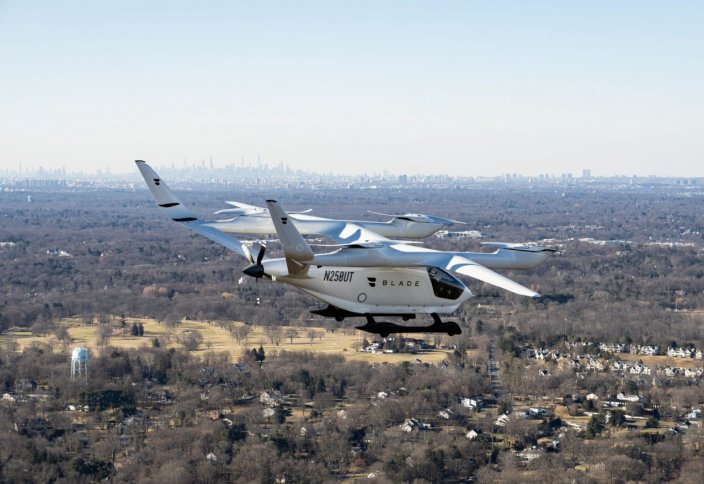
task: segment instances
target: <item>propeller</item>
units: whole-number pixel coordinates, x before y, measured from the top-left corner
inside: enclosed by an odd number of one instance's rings
[[[244,269],[243,273],[256,279],[258,279],[264,276],[264,268],[262,262],[266,249],[266,244],[262,240],[259,244],[260,248],[258,252],[256,262],[251,264]]]
[[[445,225],[451,225],[455,224],[468,225],[464,222],[447,218],[429,215],[419,214],[392,214],[368,210],[368,212],[374,214],[384,216],[392,217],[397,219],[406,220],[418,223],[439,223]]]

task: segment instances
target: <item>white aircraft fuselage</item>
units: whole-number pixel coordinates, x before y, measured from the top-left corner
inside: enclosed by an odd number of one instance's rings
[[[407,268],[310,266],[307,272],[293,277],[289,276],[286,259],[263,260],[264,272],[275,281],[287,283],[316,298],[335,307],[354,313],[363,314],[402,314],[431,313],[446,314],[454,312],[460,305],[472,296],[471,291],[458,279],[440,268],[414,267]]]

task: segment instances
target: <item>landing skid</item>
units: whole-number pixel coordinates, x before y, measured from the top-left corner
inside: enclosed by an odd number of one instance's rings
[[[346,317],[361,317],[365,314],[347,311],[329,304],[326,308],[311,310],[310,313],[326,317],[330,317],[339,322],[343,321]],[[406,321],[410,319],[415,319],[416,315],[412,313],[403,313],[399,314],[393,313],[376,313],[375,316],[399,317]]]
[[[442,322],[437,314],[433,312],[432,316],[434,321],[430,326],[409,326],[386,322],[375,322],[372,315],[365,315],[367,322],[364,326],[358,326],[356,329],[374,334],[378,334],[382,337],[386,337],[390,334],[397,333],[445,333],[451,336],[461,334],[461,330],[459,326],[456,322]]]

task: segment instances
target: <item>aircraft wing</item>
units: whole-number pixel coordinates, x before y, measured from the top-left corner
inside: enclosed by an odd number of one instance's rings
[[[538,293],[529,289],[522,285],[479,264],[464,257],[456,256],[451,256],[444,268],[453,272],[467,276],[501,288],[520,295],[531,297],[541,297]]]
[[[390,243],[390,240],[370,230],[351,222],[339,221],[330,221],[322,225],[316,232],[320,235],[326,236],[341,245],[352,245],[372,243]]]
[[[203,221],[198,219],[189,209],[180,202],[167,185],[153,169],[145,161],[137,160],[136,163],[148,187],[159,207],[168,217],[199,234],[252,261],[253,259],[248,247],[238,240],[208,225]]]

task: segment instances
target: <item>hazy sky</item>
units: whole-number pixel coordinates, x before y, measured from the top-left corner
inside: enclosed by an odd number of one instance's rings
[[[296,168],[355,173],[455,173],[467,175],[562,173],[591,168],[594,175],[641,174],[704,176],[704,2],[596,1],[281,1],[214,2],[144,1],[0,1],[0,163],[4,167],[24,166],[65,167],[70,170],[134,171],[133,160],[139,158],[159,164],[214,159],[216,165],[256,161],[257,155],[271,163],[282,161]]]

